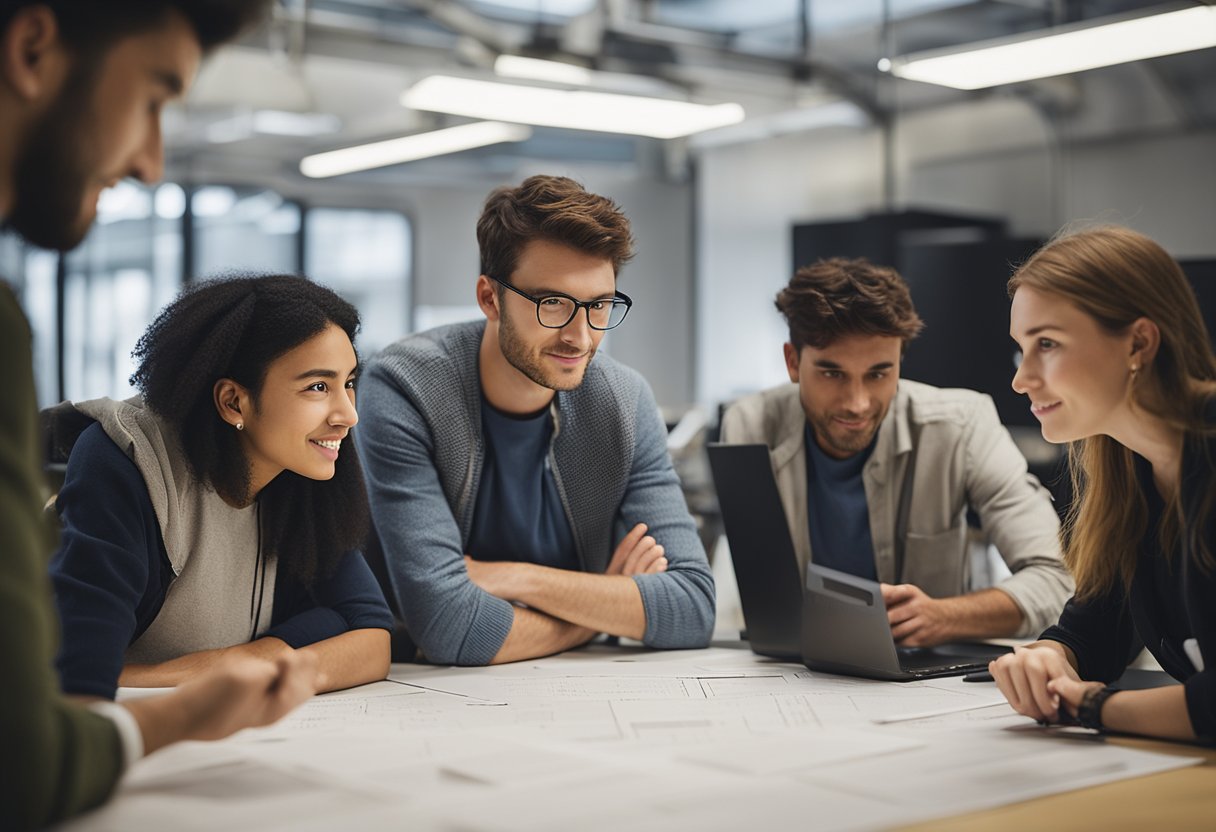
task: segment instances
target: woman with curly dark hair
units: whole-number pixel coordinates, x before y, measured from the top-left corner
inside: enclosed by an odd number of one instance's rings
[[[271,657],[297,648],[317,654],[320,691],[383,679],[388,670],[391,617],[380,590],[358,549],[368,530],[368,506],[354,443],[346,441],[357,419],[354,403],[356,310],[331,291],[299,276],[260,276],[209,281],[186,291],[161,313],[134,349],[139,365],[132,379],[143,397],[121,402],[103,399],[74,405],[94,421],[74,444],[57,504],[64,532],[51,569],[64,640],[57,664],[65,692],[113,699],[117,686],[174,686],[231,652]]]

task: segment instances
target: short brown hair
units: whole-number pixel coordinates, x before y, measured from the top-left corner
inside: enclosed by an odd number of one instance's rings
[[[905,345],[920,333],[924,325],[914,309],[907,284],[894,269],[878,266],[863,258],[851,259],[837,257],[820,261],[798,269],[789,283],[776,297],[776,307],[787,320],[792,345],[799,351],[806,346],[821,349],[841,337],[851,335],[878,335],[899,337]]]
[[[616,203],[609,198],[590,193],[580,184],[566,177],[540,175],[527,178],[517,187],[498,188],[490,194],[477,224],[481,273],[505,281],[513,274],[523,248],[529,241],[541,239],[565,245],[584,253],[611,260],[615,275],[632,256],[634,244],[629,221]]]

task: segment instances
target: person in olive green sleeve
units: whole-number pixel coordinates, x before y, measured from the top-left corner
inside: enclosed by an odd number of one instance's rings
[[[110,792],[123,766],[123,749],[114,721],[62,700],[51,663],[55,648],[55,621],[45,569],[51,534],[41,507],[36,413],[29,347],[29,332],[15,299],[6,287],[0,287],[0,355],[11,372],[17,373],[8,395],[0,396],[0,554],[0,652],[6,669],[5,706],[0,709],[0,744],[4,773],[0,780],[0,827],[27,826],[74,814],[101,801]]]
[[[169,694],[125,703],[72,701],[61,695],[52,665],[58,637],[46,566],[52,537],[43,508],[35,392],[32,378],[29,327],[10,289],[0,285],[0,360],[9,376],[0,403],[0,665],[4,670],[0,716],[0,830],[36,828],[73,816],[105,800],[130,762],[178,739],[218,739],[243,728],[269,724],[312,695],[316,685],[316,662],[299,651],[270,661],[251,658],[225,661]],[[162,105],[183,93],[205,51],[230,38],[267,9],[265,0],[131,0],[102,3],[91,0],[0,0],[0,222],[41,247],[64,250],[75,247],[92,223],[100,190],[129,175],[148,182],[159,177],[163,161],[159,117]]]

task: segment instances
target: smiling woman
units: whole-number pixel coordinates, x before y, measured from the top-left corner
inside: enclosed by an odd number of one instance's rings
[[[1127,228],[1105,226],[1058,238],[1033,255],[1010,280],[1010,332],[1025,354],[1013,382],[1014,389],[1026,395],[1048,441],[1068,443],[1075,494],[1063,536],[1066,561],[1076,577],[1077,596],[1068,603],[1059,621],[1036,642],[993,663],[993,675],[1012,705],[1024,715],[1051,722],[1074,719],[1085,726],[1170,738],[1216,742],[1216,370],[1216,360],[1193,292],[1178,264],[1154,241]],[[1137,640],[1183,685],[1147,691],[1118,691],[1105,685],[1122,675]]]
[[[352,340],[360,322],[356,310],[329,290],[298,276],[236,277],[207,283],[187,291],[158,317],[134,349],[139,366],[132,380],[144,397],[120,403],[106,399],[76,404],[76,409],[96,421],[75,441],[58,504],[64,532],[51,568],[64,635],[59,665],[64,691],[113,698],[116,685],[153,686],[177,684],[230,652],[270,656],[297,648],[318,653],[322,690],[380,679],[387,673],[389,613],[380,591],[358,551],[369,525],[367,503],[354,444],[345,441],[358,419],[354,405],[357,358]]]

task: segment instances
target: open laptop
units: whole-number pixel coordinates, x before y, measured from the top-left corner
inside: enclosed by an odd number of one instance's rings
[[[933,648],[897,648],[891,633],[879,583],[811,563],[807,567],[800,642],[803,662],[811,669],[884,680],[899,681],[964,674],[987,669],[988,662],[1010,649],[1006,647],[973,643],[944,644]]]
[[[762,655],[800,659],[811,669],[895,681],[962,674],[986,668],[988,661],[1009,649],[985,644],[950,644],[932,648],[897,648],[890,630],[878,583],[809,563],[805,592],[788,526],[772,469],[769,449],[764,444],[710,444],[708,452],[752,650]]]

